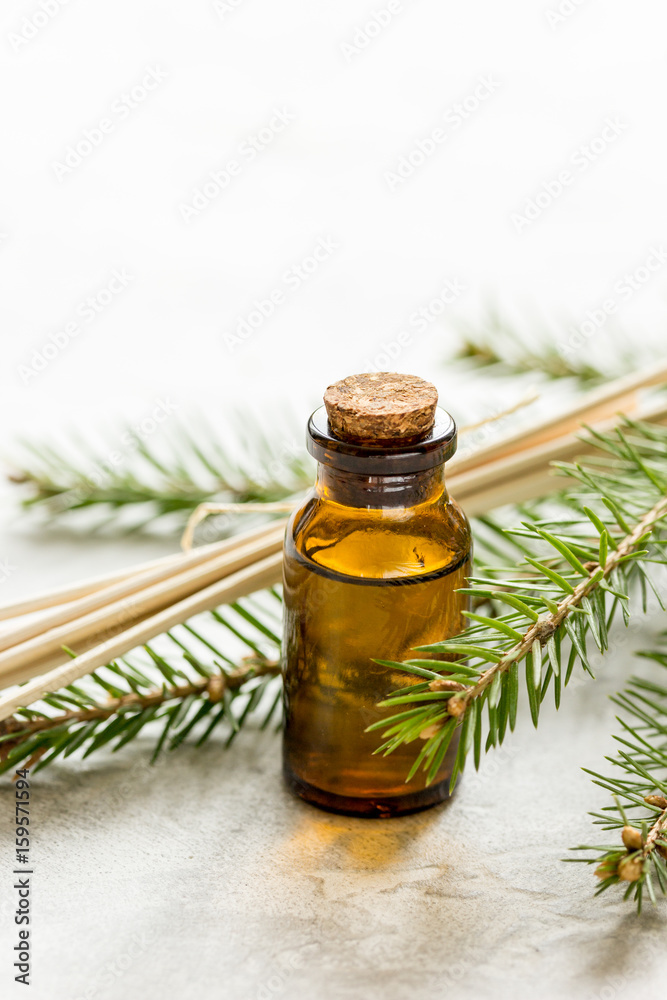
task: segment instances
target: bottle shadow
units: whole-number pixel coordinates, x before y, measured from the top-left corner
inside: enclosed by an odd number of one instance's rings
[[[282,860],[288,865],[297,865],[300,873],[321,880],[323,895],[328,898],[350,895],[358,891],[393,889],[406,882],[430,881],[447,867],[447,859],[440,850],[435,850],[432,835],[450,807],[450,799],[423,811],[400,817],[374,819],[335,814],[294,799],[288,807],[293,820],[290,836],[281,846]]]

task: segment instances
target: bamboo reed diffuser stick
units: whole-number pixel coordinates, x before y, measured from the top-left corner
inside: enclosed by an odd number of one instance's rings
[[[46,609],[42,615],[27,622],[23,620],[0,634],[0,652],[44,634],[49,631],[102,608],[109,608],[117,602],[127,600],[151,585],[166,581],[173,582],[177,576],[189,570],[204,569],[214,564],[225,567],[225,559],[233,560],[244,547],[281,537],[285,523],[284,519],[215,544],[206,546],[187,553],[179,553],[143,566],[137,566],[134,572],[127,571],[124,577],[104,588],[96,589],[53,610]]]
[[[29,598],[0,607],[0,621],[14,618],[68,603],[84,598],[95,591],[100,590],[145,571],[163,568],[169,573],[172,567],[178,567],[186,557],[182,551],[174,553],[116,571],[96,576],[35,595]],[[228,551],[243,543],[246,538],[259,538],[264,533],[270,531],[275,521],[237,534],[230,538],[199,547],[191,553],[193,566],[211,556]]]
[[[253,540],[195,566],[189,566],[167,578],[129,593],[72,621],[68,621],[6,649],[0,653],[0,683],[4,673],[27,665],[48,655],[54,655],[66,645],[73,647],[108,628],[109,624],[126,625],[151,613],[167,607],[231,574],[268,556],[282,550],[284,525],[274,525],[272,531],[258,540]],[[125,587],[121,583],[116,589]]]
[[[543,495],[554,487],[554,471],[551,463],[558,461],[566,462],[593,452],[594,448],[581,438],[581,430],[577,433],[568,433],[558,438],[488,461],[482,465],[469,465],[462,471],[455,469],[448,481],[448,489],[456,499],[464,504],[469,514],[477,516],[504,504],[521,502]],[[641,419],[662,424],[667,423],[667,407],[659,406],[643,413]],[[594,422],[595,429],[605,433],[618,425],[618,418],[613,418],[600,422]]]
[[[278,551],[254,564],[244,568],[165,609],[66,663],[31,681],[13,693],[4,694],[0,699],[0,721],[12,715],[18,708],[32,704],[48,694],[68,685],[197,614],[236,600],[248,593],[271,586],[280,580],[283,553]]]
[[[6,670],[0,678],[0,691],[4,690],[15,684],[22,684],[34,677],[43,675],[47,672],[72,660],[72,654],[68,651],[71,647],[61,647],[55,652],[31,660],[23,666]],[[152,615],[148,613],[129,621],[119,619],[105,626],[103,630],[77,643],[76,652],[79,655],[90,650],[120,633],[133,625],[146,621]]]
[[[638,408],[638,392],[643,389],[667,383],[667,360],[662,360],[653,366],[638,372],[614,380],[607,385],[593,390],[578,399],[564,411],[508,435],[501,442],[496,442],[465,457],[454,456],[450,464],[452,472],[459,472],[486,462],[488,455],[496,460],[516,452],[531,448],[579,430],[582,424],[599,422],[608,419],[622,411],[628,415]]]

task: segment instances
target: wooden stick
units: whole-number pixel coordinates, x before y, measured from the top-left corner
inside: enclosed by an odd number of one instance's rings
[[[454,472],[448,480],[448,489],[470,515],[475,516],[507,503],[517,503],[543,495],[555,487],[552,465],[554,461],[571,461],[577,457],[584,457],[596,451],[595,445],[582,440],[579,434],[570,433],[546,443],[489,461],[483,467]],[[658,406],[641,415],[640,419],[663,425],[667,423],[667,406]],[[596,425],[596,429],[603,433],[610,431],[620,422],[617,417]]]
[[[7,670],[0,679],[0,689],[4,690],[13,684],[21,684],[30,679],[43,674],[65,663],[71,662],[72,656],[61,647],[57,652],[50,653],[14,669]],[[148,613],[133,620],[118,621],[114,624],[107,626],[104,630],[77,643],[77,654],[82,654],[126,630],[130,625],[134,625],[147,620],[152,614]]]
[[[46,694],[59,690],[159,635],[197,614],[237,600],[241,597],[277,583],[281,577],[282,553],[278,552],[241,570],[156,614],[145,621],[135,625],[113,638],[40,677],[34,679],[13,693],[0,697],[0,720],[8,718],[20,707],[25,707],[43,698]]]
[[[637,394],[639,390],[652,386],[667,383],[667,361],[663,360],[650,368],[615,380],[605,386],[587,393],[566,410],[507,436],[500,441],[479,449],[468,456],[455,456],[450,463],[451,472],[462,472],[486,463],[489,458],[496,460],[504,456],[535,447],[550,440],[562,438],[565,434],[578,430],[582,423],[595,423],[607,419],[622,410],[629,414],[637,409]]]
[[[140,564],[90,578],[52,590],[43,592],[26,599],[0,607],[0,620],[5,620],[71,602],[87,596],[93,592],[127,579],[135,574],[156,568],[176,566],[184,557],[183,552],[176,552]],[[277,522],[272,522],[223,540],[199,547],[193,553],[193,565],[208,558],[212,555],[226,551],[235,547],[247,538],[259,537]]]
[[[272,532],[259,540],[248,541],[243,545],[210,559],[198,566],[188,567],[184,571],[146,587],[134,593],[113,601],[103,608],[92,611],[73,621],[66,622],[16,645],[0,653],[0,682],[5,671],[17,669],[58,651],[65,645],[72,646],[113,626],[126,625],[139,618],[173,604],[185,597],[271,554],[282,551],[284,528],[282,524],[273,526]]]
[[[249,543],[259,542],[274,537],[277,532],[284,532],[284,519],[224,541],[204,547],[189,553],[178,553],[166,560],[162,559],[148,569],[140,567],[132,574],[106,587],[69,602],[53,611],[47,610],[35,620],[20,622],[10,629],[0,633],[0,651],[5,650],[82,616],[120,600],[125,599],[154,583],[170,579],[190,568],[201,566],[227,555],[231,558],[235,552]]]

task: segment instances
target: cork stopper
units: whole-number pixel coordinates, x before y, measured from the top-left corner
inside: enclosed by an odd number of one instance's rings
[[[434,385],[416,376],[387,372],[352,375],[337,382],[327,388],[324,398],[331,433],[340,440],[370,445],[410,444],[426,438],[434,426],[438,392]]]

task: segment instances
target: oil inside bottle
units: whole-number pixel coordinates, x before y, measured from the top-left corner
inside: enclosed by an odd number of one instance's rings
[[[313,803],[340,812],[372,816],[391,816],[420,809],[447,798],[456,743],[452,743],[434,782],[427,787],[421,771],[406,785],[406,777],[420,748],[413,743],[399,748],[387,756],[373,754],[382,740],[378,731],[365,732],[369,725],[398,711],[377,706],[389,693],[419,679],[373,661],[381,659],[398,661],[412,657],[427,658],[429,654],[414,649],[460,632],[467,599],[457,591],[465,586],[471,552],[468,524],[459,507],[447,495],[442,467],[408,476],[389,477],[375,486],[377,506],[354,506],[355,493],[361,486],[352,475],[321,468],[315,494],[297,514],[287,532],[284,568],[285,624],[285,698],[284,773],[290,789]]]

